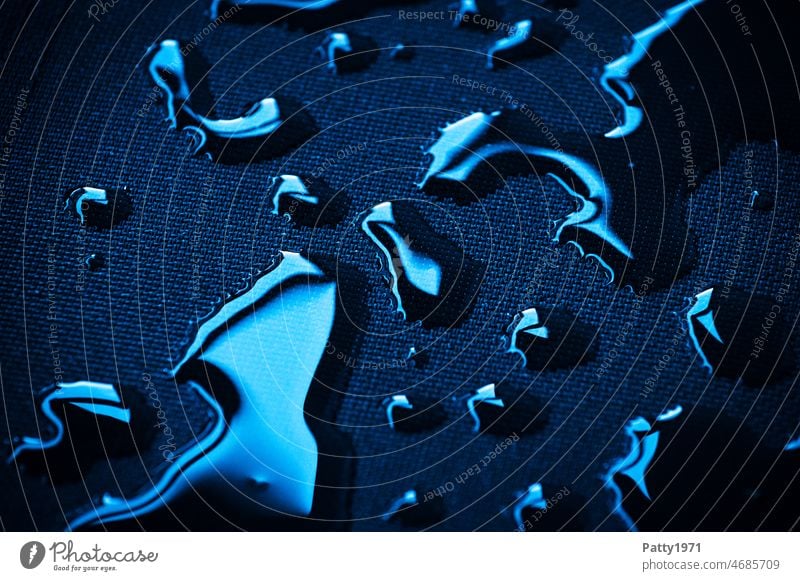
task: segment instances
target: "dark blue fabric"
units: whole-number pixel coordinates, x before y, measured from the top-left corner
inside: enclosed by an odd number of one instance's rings
[[[487,72],[484,53],[496,34],[454,28],[451,21],[414,22],[398,18],[398,7],[369,10],[345,28],[371,37],[379,46],[420,45],[411,61],[391,60],[386,51],[365,71],[334,76],[313,55],[324,33],[288,27],[226,22],[206,35],[208,2],[117,3],[95,19],[88,17],[89,1],[0,8],[3,48],[1,133],[11,126],[21,91],[27,90],[3,183],[2,222],[2,430],[10,435],[36,433],[34,393],[54,382],[54,348],[66,382],[84,379],[114,383],[145,394],[144,373],[152,376],[178,441],[187,442],[207,417],[200,402],[180,391],[161,373],[182,351],[194,320],[257,272],[268,267],[279,250],[309,251],[357,271],[363,280],[355,290],[364,332],[341,348],[355,363],[335,419],[356,454],[349,527],[360,531],[396,528],[379,517],[409,487],[428,492],[451,482],[496,447],[499,437],[474,435],[461,397],[484,384],[503,381],[519,393],[530,388],[547,404],[547,424],[505,450],[482,471],[444,496],[446,513],[438,530],[513,530],[507,507],[521,490],[542,478],[586,500],[586,529],[620,530],[602,479],[611,461],[628,449],[622,428],[633,415],[652,417],[672,403],[722,410],[780,448],[797,428],[799,403],[794,376],[760,391],[723,378],[711,380],[684,338],[647,398],[640,397],[654,365],[671,346],[685,299],[725,276],[742,235],[744,252],[735,285],[774,296],[800,223],[797,189],[800,156],[761,142],[738,146],[723,166],[710,171],[684,208],[700,260],[671,287],[648,292],[638,312],[631,291],[605,284],[604,274],[571,247],[552,245],[552,222],[574,208],[553,182],[543,188],[536,175],[509,177],[507,188],[491,190],[478,202],[464,206],[427,195],[414,187],[426,162],[422,150],[444,125],[474,111],[500,108],[498,97],[453,84],[453,74],[498,86],[530,104],[556,134],[579,130],[595,134],[613,127],[614,111],[596,87],[603,61],[574,37],[565,38],[557,53],[518,61],[519,66]],[[189,38],[203,34],[197,49],[212,66],[208,80],[219,116],[234,116],[246,105],[279,89],[307,104],[319,131],[305,146],[282,157],[251,164],[223,165],[189,155],[186,136],[169,129],[159,105],[150,103],[151,85],[140,65],[148,46],[161,38]],[[477,302],[462,326],[427,330],[397,319],[372,245],[360,231],[356,217],[375,204],[397,198],[412,198],[430,224],[488,267]],[[163,461],[154,444],[137,455],[98,462],[82,478],[53,485],[45,479],[3,465],[0,525],[5,529],[61,529],[65,514],[81,508],[103,491],[132,493]],[[516,355],[506,353],[500,338],[516,313],[534,303],[562,306],[596,329],[600,341],[596,358],[575,368],[539,373],[524,369]],[[348,197],[347,217],[333,228],[296,228],[269,213],[268,184],[279,173],[307,173],[333,159],[323,179]],[[669,3],[580,2],[581,25],[614,57],[627,50],[625,34],[648,26]],[[90,183],[103,187],[127,186],[132,192],[134,214],[109,231],[85,231],[62,209],[64,192]],[[395,433],[385,426],[381,400],[409,388],[442,401],[449,419],[440,430],[418,434]],[[753,150],[752,176],[758,190],[778,194],[774,211],[749,213],[749,228],[744,229],[747,147]],[[506,2],[503,21],[514,22],[540,10],[523,2]],[[108,268],[84,274],[78,262],[89,252],[104,252]],[[431,361],[422,369],[405,364],[409,347],[427,348]],[[799,308],[796,276],[782,315],[794,323]],[[596,372],[616,344],[617,354],[601,378]],[[447,9],[443,0],[421,4],[421,9]],[[340,277],[341,287],[359,278]]]

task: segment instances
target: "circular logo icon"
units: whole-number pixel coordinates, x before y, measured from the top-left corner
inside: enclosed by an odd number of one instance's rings
[[[42,543],[35,541],[24,543],[20,551],[20,561],[23,567],[27,569],[33,569],[40,565],[44,558],[46,550]]]

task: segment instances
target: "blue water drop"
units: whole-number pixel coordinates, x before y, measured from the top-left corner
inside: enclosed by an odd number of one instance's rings
[[[199,90],[190,85],[189,77],[205,78],[208,67],[200,58],[196,50],[186,51],[178,40],[162,40],[149,49],[145,59],[150,78],[163,93],[167,116],[172,128],[190,133],[193,140],[193,154],[203,154],[221,161],[250,161],[258,157],[269,157],[282,154],[299,142],[312,131],[312,123],[307,113],[289,98],[266,97],[247,107],[241,116],[229,119],[214,119],[200,113],[192,104]]]
[[[759,192],[758,190],[753,190],[751,197],[751,202],[750,204],[753,210],[765,212],[771,211],[774,207],[774,195],[770,193]]]
[[[69,191],[65,197],[65,210],[73,214],[80,222],[82,226],[97,228],[109,228],[119,223],[129,216],[132,210],[132,202],[130,194],[127,188],[102,188],[86,186]]]
[[[326,64],[326,68],[334,73],[351,72],[365,69],[377,59],[377,45],[370,38],[358,34],[339,31],[334,31],[327,33],[322,43],[315,51]]]
[[[573,231],[588,237],[590,246],[616,253],[621,263],[633,259],[633,254],[628,246],[611,227],[612,193],[597,169],[580,158],[558,150],[528,144],[524,141],[515,139],[524,120],[515,119],[513,108],[489,113],[477,112],[448,125],[440,131],[440,136],[425,152],[431,156],[431,161],[419,185],[424,190],[438,195],[473,196],[487,177],[481,170],[495,171],[501,158],[522,159],[521,167],[529,171],[543,171],[559,185],[577,205],[577,209],[559,222],[553,240],[573,244],[583,256],[595,258],[613,282],[617,276],[610,264],[597,253],[583,249],[585,244],[567,236]]]
[[[541,20],[526,19],[515,23],[508,30],[506,36],[494,42],[487,51],[487,69],[494,69],[499,68],[508,62],[528,57],[545,54],[551,50],[557,39],[552,23]]]
[[[403,43],[398,43],[391,48],[389,55],[391,59],[396,60],[401,60],[406,61],[410,60],[414,57],[415,53],[414,48],[407,45]]]
[[[402,3],[397,0],[377,0],[367,3],[362,0],[211,0],[210,17],[216,21],[233,21],[244,24],[260,23],[273,24],[278,21],[287,23],[292,27],[297,26],[307,29],[318,30],[327,28],[336,23],[356,20],[361,15],[380,6]],[[415,0],[409,0],[405,3],[413,3]]]
[[[408,361],[410,366],[419,369],[424,369],[430,361],[430,353],[426,350],[419,350],[415,347],[411,346],[406,356],[406,360]]]
[[[527,392],[517,393],[507,387],[494,384],[488,384],[477,389],[465,398],[466,410],[472,421],[472,431],[476,433],[487,432],[498,435],[522,434],[537,429],[545,422],[546,418],[537,398]]]
[[[441,406],[437,401],[419,396],[411,396],[403,394],[398,394],[385,399],[383,403],[389,427],[397,431],[408,432],[416,432],[434,428],[445,420],[445,416]]]
[[[211,18],[215,20],[226,13],[237,13],[242,10],[265,9],[273,9],[277,12],[288,13],[299,11],[324,11],[334,7],[346,4],[348,0],[212,0],[210,10]]]
[[[612,508],[628,529],[645,531],[726,530],[790,530],[800,515],[796,502],[782,500],[788,494],[790,499],[799,486],[791,481],[800,468],[798,455],[788,451],[769,448],[759,436],[725,415],[700,409],[687,410],[676,404],[652,421],[637,416],[625,428],[628,444],[628,453],[613,463],[605,478],[606,488],[611,494]]]
[[[13,452],[8,459],[9,463],[16,461],[21,454],[32,451],[44,451],[55,447],[62,443],[65,431],[63,421],[56,409],[56,405],[71,406],[87,411],[94,415],[107,417],[126,424],[130,423],[130,410],[123,405],[117,389],[113,385],[109,384],[85,381],[70,383],[59,383],[45,396],[40,404],[41,412],[51,423],[54,433],[52,437],[46,438],[26,436],[21,438],[13,447]]]
[[[382,517],[385,522],[396,521],[407,527],[418,528],[432,526],[441,521],[444,516],[444,505],[441,497],[426,498],[418,489],[409,489],[398,498],[392,502],[387,511]]]
[[[455,10],[454,23],[455,27],[475,28],[484,31],[489,31],[491,23],[499,22],[500,16],[500,10],[495,0],[459,0],[458,3],[451,6],[451,11]]]
[[[575,501],[571,491],[567,486],[559,487],[546,485],[541,482],[534,482],[524,491],[517,494],[517,498],[512,507],[512,515],[517,531],[521,532],[534,531],[583,531],[580,503]]]
[[[477,432],[481,431],[483,421],[481,411],[488,407],[493,408],[505,408],[505,404],[502,399],[496,396],[495,391],[495,384],[489,384],[476,390],[466,401],[467,409],[474,422],[472,431]],[[500,414],[496,409],[493,418],[496,419]]]
[[[41,418],[37,423],[40,433],[14,438],[11,443],[11,452],[6,461],[10,464],[21,464],[29,471],[46,475],[53,482],[81,480],[94,463],[114,457],[131,455],[146,447],[152,438],[155,415],[139,394],[126,390],[123,400],[122,390],[111,384],[88,381],[79,381],[68,383],[59,383],[44,390],[39,398],[38,405]]]
[[[622,138],[631,134],[640,126],[644,116],[643,110],[636,100],[636,92],[629,80],[630,71],[639,64],[648,55],[648,51],[654,41],[674,27],[691,10],[705,1],[703,0],[687,0],[667,10],[659,21],[633,35],[630,49],[628,53],[606,65],[600,80],[601,87],[614,98],[622,107],[622,122],[615,128],[607,132],[605,136],[609,138]]]
[[[327,280],[316,265],[297,254],[284,252],[279,265],[256,280],[250,288],[225,302],[215,314],[200,323],[194,339],[170,373],[180,382],[185,382],[208,405],[213,417],[208,427],[192,443],[178,453],[175,460],[156,480],[135,496],[97,506],[70,522],[71,529],[135,519],[199,494],[227,519],[241,516],[257,522],[283,515],[307,516],[311,511],[318,468],[318,444],[305,419],[304,406],[318,366],[325,352],[336,309],[336,283]]]
[[[326,224],[338,222],[343,214],[343,204],[334,204],[334,196],[330,187],[323,180],[315,180],[295,175],[285,174],[272,179],[269,191],[269,197],[272,203],[272,215],[288,217],[293,223],[309,226],[319,226]]]
[[[87,255],[84,259],[84,263],[90,271],[96,271],[100,270],[105,267],[106,263],[105,256],[101,253],[92,253]]]
[[[530,485],[523,495],[516,502],[513,510],[514,520],[517,525],[517,530],[524,531],[529,528],[526,524],[527,519],[524,516],[524,512],[531,509],[541,511],[547,508],[541,483],[535,483]]]
[[[379,249],[383,263],[391,278],[391,290],[399,313],[407,320],[420,321],[427,326],[449,326],[455,324],[465,314],[475,298],[479,281],[479,265],[464,253],[462,249],[434,231],[409,201],[394,201],[381,203],[367,212],[361,222],[361,229]]]
[[[517,354],[521,356],[527,368],[534,370],[549,370],[578,365],[582,361],[592,356],[593,334],[590,327],[565,311],[536,307],[532,307],[517,314],[508,329],[509,337],[509,352]]]

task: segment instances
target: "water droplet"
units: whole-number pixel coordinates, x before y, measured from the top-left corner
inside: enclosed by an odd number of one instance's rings
[[[397,431],[408,432],[416,432],[430,429],[442,423],[445,417],[442,407],[437,401],[417,396],[395,395],[385,399],[383,403],[385,410],[389,427]]]
[[[316,181],[294,175],[285,174],[272,179],[269,194],[272,201],[272,214],[278,216],[288,216],[291,221],[306,226],[316,226],[338,222],[341,218],[343,213],[341,207],[333,204],[333,193],[330,187],[323,181]]]
[[[409,362],[410,366],[419,369],[424,369],[430,361],[430,354],[424,350],[418,350],[412,346],[407,354],[406,359]]]
[[[648,50],[655,40],[679,23],[681,19],[697,5],[701,4],[705,0],[687,0],[667,10],[656,23],[634,34],[632,40],[629,52],[617,59],[605,65],[600,81],[601,87],[622,106],[622,120],[619,126],[607,132],[605,136],[609,138],[623,138],[634,132],[640,125],[645,115],[637,99],[637,94],[629,79],[630,72],[635,67],[649,54]]]
[[[472,430],[476,433],[486,431],[494,434],[507,436],[511,434],[520,434],[538,429],[546,420],[545,415],[541,408],[538,399],[526,392],[518,394],[506,387],[493,384],[488,384],[476,390],[465,399],[467,411],[473,422]]]
[[[507,35],[493,43],[487,51],[487,69],[493,69],[501,67],[508,62],[549,52],[556,39],[552,25],[543,20],[537,20],[535,26],[533,20],[527,19],[514,23],[507,31]]]
[[[485,31],[489,31],[488,23],[499,21],[500,15],[500,11],[495,0],[459,0],[457,7],[457,12],[454,18],[454,27],[467,27],[474,28]]]
[[[173,463],[139,494],[114,504],[94,507],[70,523],[73,529],[145,517],[163,508],[199,495],[226,519],[242,518],[258,522],[280,515],[306,515],[310,514],[319,464],[318,444],[307,423],[303,410],[318,366],[323,357],[334,320],[337,293],[335,283],[327,280],[317,266],[299,255],[285,252],[279,265],[256,280],[249,288],[226,301],[213,315],[199,323],[195,337],[171,373],[177,381],[187,383],[212,411],[209,426],[178,455]]]
[[[352,72],[365,69],[377,59],[377,44],[366,36],[343,32],[329,32],[321,44],[316,50],[317,54],[327,63],[326,68],[335,73]]]
[[[603,257],[613,253],[615,263],[625,264],[633,258],[633,253],[612,227],[610,218],[612,213],[612,193],[596,168],[579,158],[562,151],[528,144],[525,132],[530,130],[531,122],[520,117],[517,109],[505,109],[489,113],[474,113],[441,129],[439,137],[426,152],[431,156],[431,162],[419,186],[429,193],[451,196],[464,200],[474,196],[489,181],[496,180],[497,176],[519,171],[544,173],[558,184],[577,205],[577,209],[559,222],[554,240],[574,245],[584,257],[594,258],[607,273],[611,281],[617,278],[611,263]]]
[[[440,496],[428,500],[417,489],[410,489],[391,504],[388,510],[383,516],[383,521],[399,521],[403,526],[415,528],[428,527],[436,524],[441,521],[444,515],[444,503]]]
[[[630,445],[628,454],[614,463],[606,478],[606,487],[612,494],[614,510],[629,529],[646,531],[790,530],[800,515],[795,495],[798,485],[791,480],[800,468],[797,455],[790,452],[768,449],[760,437],[726,416],[700,409],[685,410],[679,405],[656,417],[653,423],[639,416],[627,424],[626,432]],[[793,500],[786,502],[781,498],[787,496]]]
[[[547,486],[537,481],[524,491],[517,494],[517,499],[512,506],[512,514],[517,531],[523,532],[532,531],[582,531],[579,502],[571,502],[572,491],[567,487]]]
[[[24,436],[13,441],[8,463],[24,463],[28,469],[49,474],[55,480],[80,478],[82,473],[94,462],[105,458],[133,453],[140,446],[147,443],[151,434],[152,416],[137,394],[130,392],[123,401],[120,390],[110,384],[87,381],[79,381],[71,383],[60,383],[44,391],[39,404],[40,414],[49,421],[49,426],[40,430],[39,436]],[[47,437],[41,434],[48,431],[53,434]]]
[[[164,40],[149,49],[145,59],[150,78],[163,93],[168,120],[175,129],[189,132],[193,138],[193,154],[205,154],[220,161],[246,161],[283,154],[313,132],[313,123],[308,114],[292,99],[285,97],[272,97],[261,99],[245,109],[240,117],[229,119],[213,119],[201,113],[199,108],[198,95],[206,92],[204,81],[200,81],[197,86],[191,86],[189,77],[205,79],[209,68],[199,55],[197,50],[186,50],[180,42],[175,40]]]
[[[391,291],[395,299],[398,312],[407,320],[420,321],[426,326],[451,326],[462,318],[473,302],[480,280],[479,265],[465,254],[461,248],[435,232],[409,201],[394,201],[379,204],[367,212],[361,222],[362,231],[379,247],[384,265],[391,278]]]
[[[368,3],[358,0],[212,0],[210,12],[213,21],[224,15],[227,20],[248,24],[259,22],[270,24],[277,22],[288,23],[290,27],[298,26],[308,30],[317,30],[328,27],[337,22],[351,21],[377,6],[388,4],[396,5],[396,1],[378,0]]]
[[[761,387],[784,378],[795,367],[790,349],[785,349],[790,340],[791,329],[781,311],[781,305],[770,299],[729,286],[720,285],[706,289],[691,300],[688,308],[683,312],[691,345],[698,354],[702,366],[712,373],[734,379],[741,377],[749,386]]]
[[[592,356],[593,334],[591,328],[567,312],[537,307],[533,307],[519,313],[508,328],[509,338],[509,352],[520,354],[527,368],[533,370],[551,370],[566,367],[573,367]]]
[[[84,258],[84,262],[87,267],[90,271],[97,271],[105,267],[106,263],[104,255],[100,253],[91,253]]]
[[[753,190],[751,197],[751,206],[753,210],[766,212],[771,211],[774,207],[774,195],[762,193],[757,190]]]
[[[81,225],[96,228],[108,228],[119,223],[129,216],[132,211],[132,201],[127,188],[97,188],[88,186],[75,189],[65,195],[65,209],[71,213],[80,220]]]
[[[394,60],[402,60],[406,61],[410,60],[414,57],[415,53],[414,49],[402,43],[397,43],[390,51],[390,58]]]

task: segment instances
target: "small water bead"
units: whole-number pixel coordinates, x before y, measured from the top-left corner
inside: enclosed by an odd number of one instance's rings
[[[316,50],[317,55],[326,63],[326,68],[335,74],[358,71],[367,68],[377,59],[377,45],[373,40],[365,36],[352,33],[337,31],[327,33],[322,43]]]
[[[514,434],[519,435],[539,429],[546,422],[546,415],[538,399],[527,390],[519,392],[505,385],[488,384],[474,391],[464,399],[468,415],[472,421],[472,432],[477,433],[487,432],[497,435],[506,436]]]
[[[86,186],[72,190],[65,195],[65,204],[64,209],[74,215],[79,220],[81,225],[101,229],[110,228],[119,223],[129,216],[132,211],[133,205],[129,190],[125,187],[117,188],[102,188]]]
[[[301,225],[311,227],[335,223],[341,219],[343,212],[342,203],[336,203],[344,199],[344,195],[338,195],[339,200],[335,200],[333,190],[322,180],[287,174],[283,174],[272,179],[268,194],[272,204],[272,214],[278,216],[286,216],[291,222]]]
[[[443,500],[439,495],[429,498],[417,489],[410,489],[391,503],[387,511],[383,516],[383,520],[389,522],[398,522],[408,528],[419,528],[428,527],[436,524],[444,518],[444,505]]]
[[[442,406],[435,400],[416,395],[399,394],[385,399],[383,403],[389,427],[396,431],[407,432],[417,432],[431,429],[443,423],[445,416]]]
[[[90,271],[95,272],[100,270],[106,266],[106,262],[105,257],[102,253],[91,253],[84,258],[84,263]]]
[[[509,337],[509,352],[519,354],[528,369],[540,371],[557,369],[567,367],[573,367],[593,356],[593,333],[590,327],[571,314],[562,310],[534,307],[523,311],[516,316],[508,329]]]
[[[396,60],[400,60],[407,61],[412,59],[415,55],[415,51],[413,47],[410,47],[403,43],[398,43],[391,49],[389,55],[391,59]]]
[[[424,369],[428,364],[430,360],[430,353],[425,350],[418,350],[412,346],[409,351],[406,357],[410,367],[413,367],[417,369]]]

